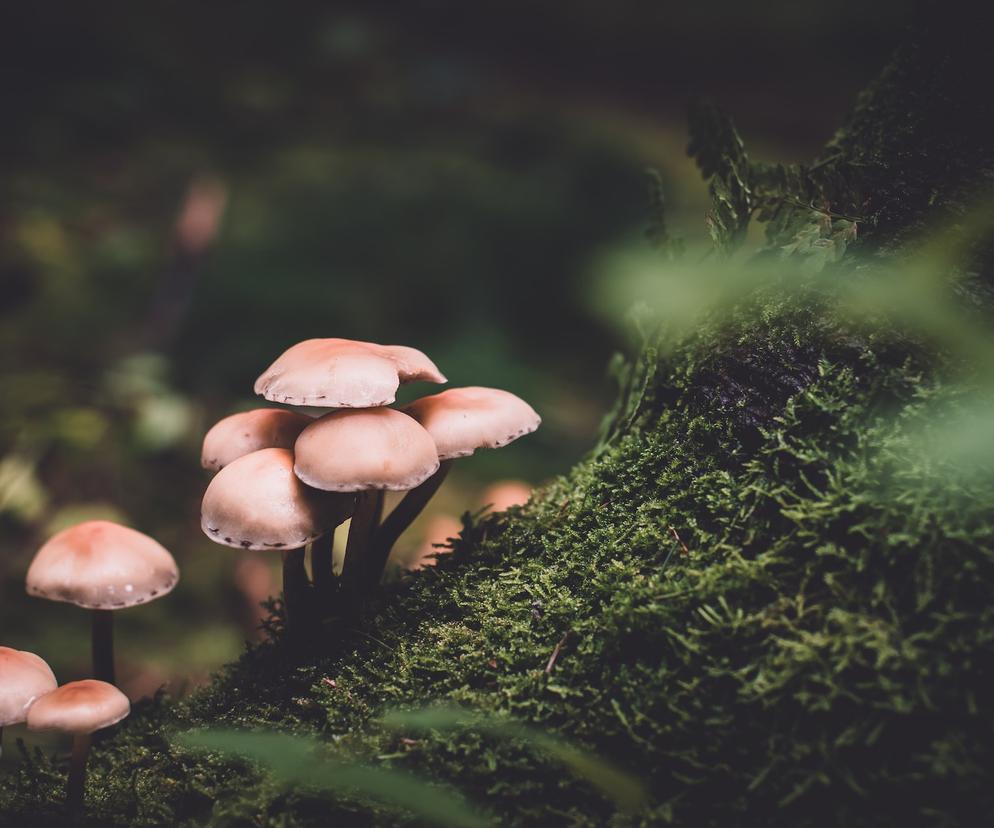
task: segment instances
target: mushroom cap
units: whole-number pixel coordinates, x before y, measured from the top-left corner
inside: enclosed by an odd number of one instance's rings
[[[256,380],[254,391],[269,400],[297,405],[342,408],[367,408],[392,403],[399,384],[417,380],[444,383],[446,379],[431,360],[421,351],[406,346],[388,346],[353,340],[331,338],[303,340],[287,350]]]
[[[294,455],[290,449],[268,448],[241,457],[225,467],[213,478],[204,495],[201,513],[201,527],[210,539],[220,544],[243,549],[264,550],[296,549],[323,535],[350,515],[354,498],[311,489],[294,475]]]
[[[36,654],[7,647],[0,646],[0,728],[24,721],[29,708],[36,699],[55,690],[57,686],[57,681],[49,665]]]
[[[436,447],[430,436],[416,421],[397,410],[385,408],[333,411],[316,420],[303,431],[296,442],[294,473],[310,486],[331,491],[351,492],[371,489],[406,490],[416,487],[439,469],[439,462]]]
[[[201,464],[204,468],[217,471],[241,456],[266,448],[291,448],[300,432],[313,420],[309,417],[300,413],[283,409],[268,409],[262,408],[235,414],[218,421],[204,436]]]
[[[134,606],[165,595],[174,588],[179,578],[178,568],[171,554],[155,540],[136,530],[107,521],[95,520],[75,525],[56,534],[38,551],[29,568],[26,579],[27,592],[34,596],[73,603],[84,608],[114,610]]]
[[[88,679],[68,683],[39,698],[30,708],[27,715],[27,727],[33,730],[56,730],[76,734],[87,734],[110,726],[120,721],[130,713],[129,699],[114,685],[98,680]]]
[[[440,459],[445,460],[472,455],[477,448],[498,448],[536,430],[542,421],[532,407],[515,395],[503,390],[481,387],[466,387],[452,389],[419,399],[405,407],[403,411],[418,421],[431,435],[437,445]]]

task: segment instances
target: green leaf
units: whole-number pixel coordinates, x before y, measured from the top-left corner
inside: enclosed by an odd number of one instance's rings
[[[437,706],[413,711],[390,711],[383,717],[382,722],[386,727],[399,730],[442,731],[466,728],[502,741],[519,742],[544,754],[568,768],[574,775],[589,782],[624,810],[635,811],[645,806],[648,800],[647,793],[641,783],[612,764],[573,745],[515,721],[501,717],[485,716],[455,707]]]
[[[494,824],[492,818],[473,809],[461,795],[441,788],[417,776],[401,771],[375,768],[321,756],[321,744],[314,739],[273,732],[257,732],[211,729],[177,735],[173,741],[183,747],[236,755],[265,766],[278,778],[287,783],[359,799],[373,801],[409,812],[435,825],[457,828],[475,828]]]

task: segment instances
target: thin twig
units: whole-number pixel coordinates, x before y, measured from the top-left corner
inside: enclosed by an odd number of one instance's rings
[[[840,152],[822,159],[806,169],[808,173],[809,173],[834,163],[844,157],[843,153]]]
[[[780,196],[777,200],[803,209],[807,209],[833,219],[841,219],[857,223],[865,223],[866,218],[841,213],[837,213],[828,209],[818,207],[810,203],[806,204],[800,201],[787,196]]]
[[[669,524],[669,530],[680,547],[682,555],[689,555],[689,550],[685,543],[683,542],[674,526]]]
[[[556,645],[544,670],[545,674],[550,674],[563,648],[568,642],[572,631],[567,631],[562,637]]]
[[[349,627],[345,629],[349,632],[358,634],[380,645],[390,652],[395,652],[395,649],[376,637],[356,628]]]

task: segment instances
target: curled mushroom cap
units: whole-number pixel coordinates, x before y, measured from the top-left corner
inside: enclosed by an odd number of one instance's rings
[[[31,704],[38,698],[56,689],[57,683],[53,672],[45,661],[33,653],[0,646],[0,728],[24,721]]]
[[[254,391],[269,400],[297,405],[342,408],[367,408],[392,403],[399,384],[417,380],[444,383],[446,379],[431,360],[421,351],[406,346],[388,346],[352,340],[331,338],[306,340],[293,346],[283,353],[256,381]]]
[[[215,424],[206,434],[203,443],[201,463],[205,469],[219,470],[241,456],[266,448],[291,448],[299,434],[312,420],[304,414],[283,409],[256,409],[226,417]]]
[[[539,415],[525,402],[515,395],[503,390],[481,387],[465,387],[452,389],[419,399],[404,408],[404,412],[418,421],[431,435],[437,445],[440,459],[445,460],[472,455],[477,448],[498,448],[536,430],[542,421]]]
[[[133,529],[107,521],[87,521],[57,533],[37,553],[28,570],[26,581],[27,593],[49,599],[69,602],[89,609],[120,609],[140,604],[164,595],[173,589],[179,578],[178,568],[171,554],[153,539]]]
[[[206,535],[219,544],[253,550],[297,549],[324,534],[349,516],[354,498],[316,490],[307,486],[294,475],[294,454],[288,449],[268,448],[240,457],[220,471],[209,484],[202,503],[201,524]]]
[[[113,685],[99,680],[88,679],[68,683],[39,698],[30,708],[27,715],[27,727],[33,730],[55,730],[76,734],[87,734],[111,726],[126,717],[130,711],[129,699]]]
[[[436,448],[429,434],[414,420],[400,412],[389,408],[334,411],[316,420],[301,433],[295,445],[295,474],[310,486],[331,491],[358,491],[371,489],[406,490],[416,487],[438,470],[439,464]]]

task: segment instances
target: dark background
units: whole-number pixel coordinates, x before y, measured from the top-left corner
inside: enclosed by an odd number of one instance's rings
[[[42,654],[64,682],[87,674],[88,628],[84,610],[25,597],[22,580],[32,554],[53,531],[82,519],[107,515],[151,534],[175,553],[184,576],[169,598],[118,614],[119,672],[132,696],[166,683],[177,693],[238,652],[256,622],[255,601],[275,587],[271,565],[210,544],[199,532],[198,502],[208,478],[198,467],[200,438],[213,420],[253,404],[252,381],[287,345],[310,336],[339,336],[410,345],[426,350],[455,384],[506,387],[534,404],[546,421],[534,437],[460,463],[434,506],[435,518],[479,507],[487,483],[511,477],[534,484],[569,467],[590,447],[612,394],[604,367],[625,338],[592,298],[610,287],[612,258],[643,246],[648,214],[645,167],[659,169],[675,229],[692,240],[704,234],[705,188],[685,154],[687,101],[705,93],[732,114],[755,157],[799,161],[816,154],[899,39],[909,4],[793,2],[295,3],[30,3],[0,11],[0,372],[0,643]],[[426,520],[403,543],[412,549],[428,529]]]

